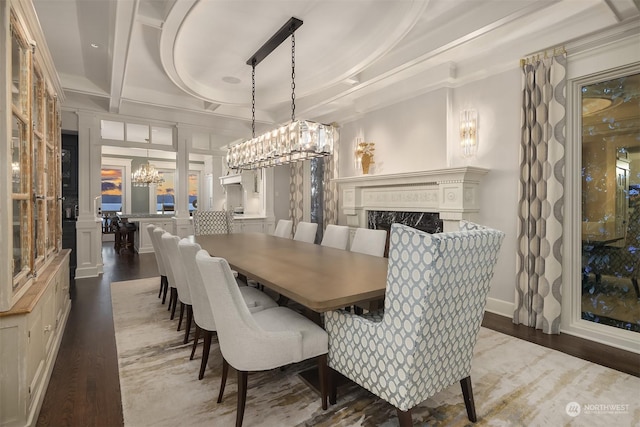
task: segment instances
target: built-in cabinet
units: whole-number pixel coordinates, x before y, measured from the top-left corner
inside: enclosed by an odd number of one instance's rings
[[[0,117],[2,121],[0,144],[0,266],[0,426],[25,426],[35,422],[55,359],[70,307],[69,290],[69,250],[62,250],[61,140],[60,106],[62,90],[33,6],[30,0],[10,0],[0,2],[0,41],[2,48],[0,58],[0,73],[3,84],[0,90]]]

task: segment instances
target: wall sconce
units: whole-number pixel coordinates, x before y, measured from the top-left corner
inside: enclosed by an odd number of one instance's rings
[[[478,142],[477,139],[477,112],[474,110],[468,109],[470,110],[462,110],[460,114],[460,130],[461,146],[463,157],[472,157],[476,155]]]
[[[361,138],[357,138],[356,143],[355,154],[356,164],[362,168],[362,173],[366,176],[369,172],[370,165],[374,162],[373,158],[375,149],[375,143],[364,142]]]

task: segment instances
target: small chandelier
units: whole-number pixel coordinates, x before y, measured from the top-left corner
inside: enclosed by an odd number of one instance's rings
[[[478,147],[477,134],[477,111],[468,109],[460,112],[460,141],[463,157],[471,157],[475,156]]]
[[[132,173],[132,184],[137,187],[147,187],[153,184],[158,184],[164,182],[164,178],[160,177],[158,172],[147,160],[147,163],[140,166],[136,171]]]
[[[226,160],[229,167],[235,170],[264,168],[308,159],[314,157],[328,156],[333,153],[334,143],[337,139],[337,130],[336,126],[295,119],[295,36],[294,32],[302,25],[303,21],[293,17],[275,34],[246,62],[252,66],[252,138],[228,148]],[[255,132],[255,66],[264,59],[290,35],[292,42],[291,54],[292,84],[291,121],[273,130],[256,137]]]

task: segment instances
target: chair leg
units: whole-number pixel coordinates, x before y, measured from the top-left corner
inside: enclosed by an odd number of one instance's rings
[[[178,300],[178,295],[177,288],[171,288],[172,296],[173,300],[173,304],[171,308],[171,314],[170,319],[173,320],[175,316],[175,313]]]
[[[322,409],[326,410],[328,406],[327,403],[328,388],[327,369],[328,371],[327,362],[327,354],[323,354],[318,357],[318,365],[320,388],[322,405]]]
[[[411,409],[410,409],[406,411],[401,411],[400,409],[396,408],[398,418],[400,427],[411,427],[413,426],[411,413]]]
[[[160,276],[160,286],[159,291],[158,298],[161,298],[164,285],[164,281],[163,276]]]
[[[194,335],[194,340],[190,357],[190,360],[193,360],[195,353],[195,352],[199,339],[201,329],[196,323]]]
[[[185,304],[181,302],[180,303],[180,307],[179,317],[179,321],[177,329],[177,331],[180,331],[182,323],[184,316],[185,308]]]
[[[169,288],[167,276],[162,276],[164,279],[164,287],[163,291],[162,304],[165,304],[166,298],[167,293]]]
[[[177,288],[171,287],[170,288],[169,294],[170,294],[169,298],[168,311],[171,311],[172,306],[174,299],[174,291]]]
[[[240,427],[242,426],[245,407],[246,401],[247,389],[247,385],[248,371],[237,371],[238,392],[236,426],[236,427]]]
[[[640,291],[638,283],[638,279],[636,278],[632,278],[632,283],[636,293],[636,297],[639,298],[640,298]]]
[[[475,408],[475,402],[474,404],[472,385],[470,376],[462,379],[460,382],[463,394],[466,409],[467,411],[469,421],[476,423],[477,419]]]
[[[329,404],[337,404],[337,384],[336,371],[332,368],[328,367],[328,377],[329,399]]]
[[[217,401],[217,403],[221,403],[222,401],[223,396],[227,378],[229,366],[228,362],[223,358],[222,374],[220,387],[219,394]]]
[[[183,342],[185,345],[188,341],[191,327],[193,314],[192,307],[192,305],[186,305],[186,319],[185,334]]]
[[[212,332],[205,330],[204,333],[204,338],[203,351],[201,365],[198,379],[201,380],[204,375],[207,363],[212,339]]]

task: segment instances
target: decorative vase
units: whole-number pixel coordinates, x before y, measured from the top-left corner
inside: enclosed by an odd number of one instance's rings
[[[372,156],[368,154],[363,154],[361,158],[362,171],[365,175],[369,173],[369,169],[370,165],[372,162]]]

